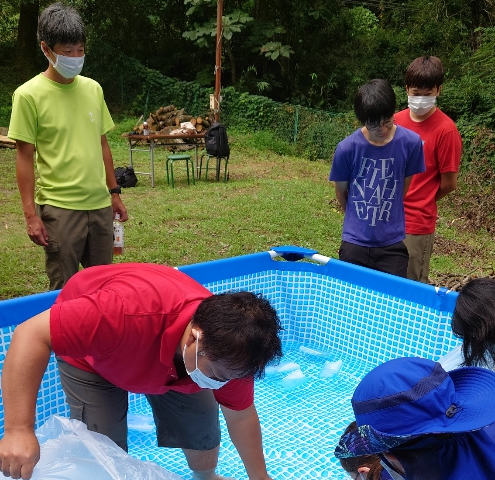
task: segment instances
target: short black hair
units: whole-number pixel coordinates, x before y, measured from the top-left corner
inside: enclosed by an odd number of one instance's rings
[[[490,367],[490,362],[486,359],[495,361],[495,278],[486,278],[472,279],[462,288],[457,299],[451,322],[452,329],[455,335],[463,339],[464,366],[473,366]]]
[[[357,118],[363,125],[378,126],[383,120],[387,120],[394,116],[396,106],[396,98],[395,93],[388,81],[383,79],[374,79],[369,81],[360,88],[357,93],[354,100],[354,111]]]
[[[441,60],[435,56],[423,56],[417,58],[411,62],[406,71],[405,76],[405,81],[406,87],[422,89],[431,89],[440,87],[444,81],[444,70]]]
[[[69,45],[75,45],[81,43],[86,44],[86,35],[84,23],[77,10],[61,3],[54,3],[43,10],[38,20],[38,27],[37,34],[39,42],[44,41],[52,50],[56,44]]]
[[[266,298],[259,294],[243,291],[241,292],[229,292],[210,296],[201,302],[194,315],[192,321],[193,327],[199,327],[202,331],[202,345],[205,355],[212,361],[223,360],[229,368],[238,372],[240,377],[248,377],[263,378],[265,366],[274,361],[278,361],[282,356],[282,347],[279,333],[283,330],[277,313]]]

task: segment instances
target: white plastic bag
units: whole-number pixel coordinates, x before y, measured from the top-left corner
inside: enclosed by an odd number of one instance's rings
[[[170,472],[152,462],[138,460],[130,456],[107,437],[101,434],[89,431],[84,423],[79,421],[57,416],[51,416],[41,427],[36,430],[36,435],[40,443],[41,449],[40,461],[35,467],[32,478],[34,480],[145,480],[184,480],[179,476]]]

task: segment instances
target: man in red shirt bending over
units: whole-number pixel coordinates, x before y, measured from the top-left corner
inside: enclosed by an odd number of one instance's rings
[[[444,78],[443,66],[439,58],[433,56],[416,58],[407,68],[405,79],[409,108],[397,113],[394,122],[419,134],[423,142],[426,171],[413,177],[404,200],[406,223],[406,238],[404,242],[408,248],[409,258],[407,278],[427,283],[430,260],[433,248],[435,227],[437,216],[437,202],[456,189],[461,156],[462,143],[460,135],[453,121],[436,106],[436,99],[440,95]]]
[[[87,268],[74,275],[63,288],[52,307],[16,327],[2,373],[2,392],[4,404],[5,435],[0,442],[0,470],[13,478],[29,479],[41,452],[34,431],[35,408],[38,390],[52,350],[57,357],[61,380],[72,417],[84,422],[90,429],[106,435],[127,451],[127,422],[128,392],[145,393],[155,416],[158,446],[181,448],[185,454],[194,480],[228,480],[216,473],[220,440],[218,403],[220,404],[231,438],[241,457],[250,480],[270,480],[263,455],[260,425],[254,402],[254,378],[262,376],[267,363],[281,358],[280,322],[276,312],[266,299],[247,291],[214,295],[184,273],[162,265],[125,263]]]

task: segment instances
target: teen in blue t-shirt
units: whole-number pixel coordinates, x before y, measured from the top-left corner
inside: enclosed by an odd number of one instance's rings
[[[407,277],[408,253],[403,241],[405,237],[405,223],[403,199],[413,175],[425,171],[422,143],[418,135],[393,123],[396,102],[395,93],[387,80],[374,79],[362,86],[355,97],[354,106],[355,115],[364,126],[339,143],[336,149],[330,173],[329,180],[334,181],[337,199],[345,213],[341,246],[339,252],[339,259],[348,262],[404,277]]]

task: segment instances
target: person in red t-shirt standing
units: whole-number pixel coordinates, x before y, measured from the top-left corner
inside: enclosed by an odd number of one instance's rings
[[[406,238],[404,242],[408,248],[409,258],[407,277],[427,284],[430,260],[433,248],[437,213],[437,202],[456,189],[458,173],[461,159],[462,141],[454,122],[436,106],[436,99],[440,95],[444,78],[443,66],[439,58],[432,56],[417,57],[408,67],[405,76],[405,81],[409,108],[395,114],[395,123],[411,130],[419,134],[423,142],[426,171],[413,177],[404,201],[406,224]]]
[[[261,429],[254,402],[254,379],[263,375],[266,364],[282,357],[280,334],[282,328],[276,311],[264,297],[248,292],[213,294],[186,274],[166,266],[149,264],[124,263],[112,265],[88,267],[72,276],[62,290],[52,307],[16,327],[2,371],[5,434],[0,443],[0,471],[13,478],[29,479],[39,458],[40,448],[34,432],[34,423],[37,393],[52,350],[57,358],[61,382],[69,404],[71,417],[86,423],[89,429],[106,435],[127,451],[127,424],[128,392],[146,394],[155,418],[158,445],[162,447],[182,448],[195,480],[232,480],[216,473],[220,440],[219,403],[227,425],[230,437],[240,455],[250,480],[270,480],[263,455]]]

